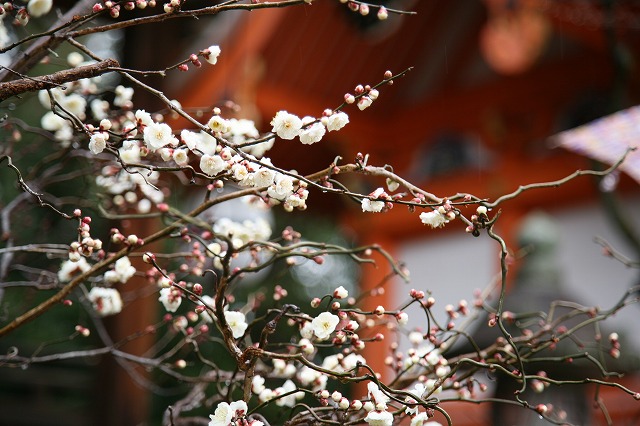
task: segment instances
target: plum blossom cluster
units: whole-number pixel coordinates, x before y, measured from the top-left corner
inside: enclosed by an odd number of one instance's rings
[[[450,221],[456,218],[456,213],[450,201],[446,200],[443,204],[439,206],[435,209],[427,212],[422,212],[419,216],[422,223],[431,227],[432,228],[437,228],[442,227]]]
[[[385,6],[381,5],[380,6],[354,0],[340,0],[341,3],[345,3],[350,10],[363,16],[368,16],[371,12],[370,8],[378,8],[376,13],[376,17],[380,20],[386,20],[388,17],[388,12]]]
[[[272,130],[279,138],[287,140],[291,140],[298,137],[301,143],[308,145],[319,142],[323,138],[327,131],[337,131],[343,128],[349,121],[348,115],[341,111],[334,111],[329,109],[324,111],[321,120],[310,116],[306,116],[301,119],[297,115],[284,111],[279,111],[271,121]]]
[[[90,291],[87,297],[96,313],[101,316],[115,315],[121,312],[123,305],[120,294],[115,288],[93,287]]]
[[[229,238],[233,247],[238,248],[248,243],[256,241],[266,241],[271,237],[272,231],[271,227],[268,221],[263,218],[258,218],[254,220],[245,220],[241,222],[237,222],[227,218],[219,218],[213,225],[213,229],[214,233]],[[218,251],[216,248],[214,251]]]
[[[103,0],[101,4],[100,2],[94,4],[92,8],[93,12],[100,12],[104,10],[108,11],[109,15],[114,19],[120,17],[121,7],[128,11],[134,10],[136,8],[141,10],[149,7],[154,8],[157,4],[157,0],[140,0],[119,2],[111,0]]]
[[[224,402],[219,403],[216,408],[214,414],[210,415],[211,420],[208,424],[208,426],[227,426],[231,425],[256,426],[263,426],[264,422],[254,419],[247,418],[248,408],[247,403],[241,400],[239,401],[234,401],[230,403]]]
[[[118,165],[108,165],[103,168],[100,175],[96,176],[96,183],[105,193],[111,197],[107,208],[123,211],[132,210],[142,214],[150,212],[154,206],[161,204],[164,201],[167,191],[161,191],[157,186],[161,175],[156,171],[149,172],[138,168],[129,168],[125,169]]]
[[[368,197],[362,198],[361,203],[361,207],[363,212],[381,212],[390,209],[393,204],[386,202],[392,199],[381,186],[374,191],[369,194]]]

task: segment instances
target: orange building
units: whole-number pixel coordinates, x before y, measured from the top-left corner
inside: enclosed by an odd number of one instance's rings
[[[365,111],[349,108],[350,124],[318,145],[306,146],[283,140],[289,146],[269,153],[275,164],[306,174],[322,169],[339,156],[350,162],[358,151],[369,155],[370,164],[391,164],[396,172],[439,196],[468,193],[492,200],[516,189],[519,184],[552,181],[593,165],[588,159],[561,149],[549,149],[549,136],[637,103],[639,83],[629,66],[640,53],[640,8],[627,4],[601,6],[598,2],[527,0],[471,0],[445,2],[409,1],[381,2],[393,7],[417,12],[413,15],[390,15],[386,21],[377,20],[374,13],[362,18],[337,1],[314,1],[312,5],[231,15],[212,32],[202,31],[197,49],[220,43],[223,52],[217,65],[173,82],[167,94],[181,100],[184,108],[219,105],[221,99],[231,99],[242,108],[241,116],[253,119],[269,131],[268,121],[282,108],[299,115],[319,116],[325,108],[340,106],[343,95],[359,84],[377,84],[387,69],[395,73],[413,67],[392,86],[380,87],[380,97]],[[330,212],[365,243],[379,243],[401,258],[413,255],[438,256],[438,246],[466,256],[463,260],[476,275],[488,280],[498,269],[495,246],[491,242],[469,243],[469,236],[455,237],[452,229],[430,230],[399,206],[384,214],[362,214],[358,205],[335,197],[312,197],[309,214]],[[514,232],[523,217],[533,209],[550,210],[567,229],[584,219],[584,227],[573,229],[575,233],[595,227],[600,192],[591,178],[581,178],[553,189],[527,192],[505,204],[497,227],[512,249],[516,244]],[[640,406],[630,403],[628,395],[606,389],[602,391],[615,424],[632,424],[640,415]],[[457,425],[489,424],[488,405],[445,405]],[[406,295],[407,286],[396,292],[387,292],[369,302],[391,306]],[[377,285],[386,270],[368,268],[360,281],[364,289]],[[623,175],[617,189],[629,199],[639,196],[638,185]],[[414,275],[413,285],[429,290],[438,283],[439,271],[428,271],[424,282]],[[582,256],[583,241],[572,241],[562,264],[570,269],[572,256]],[[464,276],[448,270],[452,282],[468,293],[474,287],[463,286]],[[365,194],[381,184],[373,181],[355,189]],[[592,275],[584,260],[577,259],[577,267]],[[452,259],[433,266],[452,269]],[[616,275],[623,287],[630,276]],[[596,417],[595,424],[605,424],[604,416]]]

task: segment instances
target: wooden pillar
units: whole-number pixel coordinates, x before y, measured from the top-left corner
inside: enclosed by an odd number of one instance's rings
[[[136,364],[124,360],[125,366],[112,357],[104,358],[102,391],[108,408],[100,410],[102,415],[95,423],[102,425],[134,426],[147,423],[150,410],[150,391],[141,385],[137,380],[147,381],[149,375],[146,369]],[[143,276],[134,276],[127,283],[118,285],[118,289],[122,294],[124,306],[120,313],[105,322],[113,342],[117,342],[138,332],[144,331],[146,327],[157,322],[158,299],[153,295],[146,297],[140,290],[149,284]],[[134,355],[143,356],[155,342],[155,334],[147,334],[132,340],[118,349]],[[151,219],[133,222],[124,220],[120,229],[123,235],[135,234],[142,238],[152,233],[155,224]],[[148,266],[142,262],[141,257],[133,257],[129,259],[138,272],[146,270]]]

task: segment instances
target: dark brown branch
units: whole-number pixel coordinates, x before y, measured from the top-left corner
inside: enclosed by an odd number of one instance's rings
[[[14,96],[27,92],[31,92],[45,89],[49,89],[63,84],[81,79],[94,77],[109,72],[113,68],[121,66],[115,59],[109,59],[88,65],[61,71],[52,74],[39,77],[27,77],[17,80],[0,83],[0,102]]]

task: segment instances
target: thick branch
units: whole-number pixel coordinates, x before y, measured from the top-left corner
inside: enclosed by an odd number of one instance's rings
[[[49,89],[63,84],[81,79],[94,77],[109,72],[111,68],[119,67],[120,65],[116,60],[112,58],[88,65],[61,71],[52,74],[39,77],[29,77],[2,83],[0,83],[0,102],[14,96],[27,92]]]

